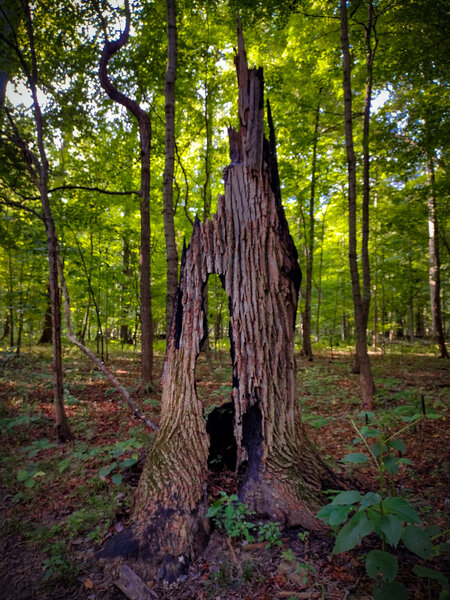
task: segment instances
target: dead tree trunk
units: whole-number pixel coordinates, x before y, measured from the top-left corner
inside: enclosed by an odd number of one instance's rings
[[[237,449],[237,463],[245,472],[240,497],[254,512],[292,526],[299,525],[317,532],[325,530],[314,514],[322,503],[320,489],[339,486],[337,478],[322,461],[309,441],[302,426],[295,381],[294,328],[301,273],[281,202],[273,129],[269,110],[270,141],[264,137],[263,76],[261,69],[248,70],[242,34],[239,29],[239,53],[235,60],[238,74],[240,130],[229,129],[231,164],[224,169],[225,196],[219,197],[217,215],[203,223],[196,219],[189,247],[183,251],[180,281],[162,378],[162,395],[160,428],[139,482],[131,525],[105,548],[103,556],[125,555],[136,560],[136,570],[144,577],[158,575],[169,580],[175,578],[202,549],[208,538],[206,479],[209,444],[201,404],[195,389],[195,365],[207,331],[202,292],[212,272],[219,275],[229,300],[233,379],[232,397],[235,408],[234,432]]]

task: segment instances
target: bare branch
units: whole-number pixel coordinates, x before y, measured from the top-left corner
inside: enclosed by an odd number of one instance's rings
[[[126,95],[115,87],[111,81],[108,74],[108,64],[111,58],[128,42],[130,29],[130,16],[129,1],[125,0],[126,23],[123,31],[117,40],[109,41],[105,34],[105,41],[100,61],[99,72],[100,83],[110,98],[123,106],[132,113],[139,122],[144,118],[149,118],[136,101]],[[101,12],[98,10],[101,19],[103,19]]]
[[[135,190],[125,191],[121,191],[107,190],[94,186],[81,186],[69,184],[65,185],[59,186],[49,189],[48,192],[50,194],[58,191],[67,190],[79,190],[86,191],[95,192],[108,195],[116,195],[120,196],[129,195],[135,195],[140,196],[139,192]],[[39,196],[20,196],[24,199],[36,200],[40,198]]]
[[[21,151],[27,169],[34,184],[39,188],[39,179],[38,175],[41,171],[41,166],[37,157],[28,147],[24,139],[21,137],[20,133],[8,108],[5,105],[4,109],[12,129],[14,135],[8,137]]]
[[[30,207],[23,205],[22,203],[13,201],[8,199],[1,195],[0,200],[0,204],[2,204],[6,206],[9,206],[23,210],[32,214],[41,220],[45,220],[44,219],[43,215]]]
[[[158,426],[148,419],[137,407],[131,398],[129,393],[109,370],[104,363],[99,360],[92,351],[81,343],[74,335],[71,328],[70,305],[70,299],[66,283],[62,263],[58,255],[58,269],[62,292],[64,299],[64,310],[68,339],[82,351],[99,369],[119,392],[132,411],[134,416],[143,421],[149,427],[154,430],[158,430]]]

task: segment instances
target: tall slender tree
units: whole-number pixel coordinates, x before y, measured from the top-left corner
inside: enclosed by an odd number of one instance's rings
[[[348,212],[349,234],[348,248],[352,287],[356,341],[356,351],[359,368],[360,382],[363,407],[368,410],[373,408],[374,396],[374,383],[367,346],[366,320],[364,306],[361,291],[357,257],[357,197],[356,174],[356,161],[353,138],[352,92],[351,77],[351,61],[349,45],[347,6],[346,0],[340,0],[341,43],[343,58],[343,80],[344,100],[345,132],[348,178]]]
[[[176,12],[176,0],[166,0],[168,50],[164,92],[165,96],[165,166],[163,180],[163,190],[164,208],[163,208],[167,266],[166,318],[166,330],[168,335],[172,321],[173,309],[178,277],[178,256],[175,237],[173,191],[173,185],[175,154],[175,86],[177,70],[177,35]]]
[[[127,44],[129,38],[131,17],[129,0],[125,0],[125,14],[126,20],[124,30],[116,40],[109,40],[106,22],[100,8],[98,12],[102,23],[105,36],[105,41],[100,61],[99,74],[101,85],[111,99],[125,107],[136,119],[139,127],[141,174],[140,201],[141,223],[140,252],[140,309],[141,331],[141,386],[145,388],[152,384],[153,374],[153,327],[151,294],[150,229],[150,163],[151,141],[151,122],[149,114],[134,100],[116,88],[111,81],[108,74],[108,64],[110,60],[121,48]]]
[[[319,133],[320,113],[320,103],[316,109],[312,155],[312,162],[309,207],[309,226],[307,234],[306,249],[306,286],[304,298],[305,300],[304,310],[302,316],[302,332],[303,340],[302,353],[308,360],[313,361],[313,355],[311,341],[311,307],[312,293],[313,271],[314,245],[315,225],[315,209],[316,187],[317,151]]]
[[[30,59],[26,59],[25,55],[16,43],[17,35],[13,41],[1,34],[3,42],[13,49],[18,59],[29,88],[31,94],[36,138],[37,154],[30,148],[22,136],[9,110],[5,109],[12,133],[10,138],[20,150],[31,180],[38,190],[42,208],[41,217],[44,223],[46,232],[49,274],[49,285],[51,304],[52,338],[53,358],[52,362],[53,370],[53,391],[55,418],[58,438],[60,442],[66,442],[74,438],[66,416],[64,402],[61,332],[61,302],[58,279],[58,261],[59,255],[58,242],[55,223],[49,197],[49,165],[44,138],[44,120],[38,96],[38,67],[32,14],[30,6],[27,0],[22,0],[22,17],[24,21]]]

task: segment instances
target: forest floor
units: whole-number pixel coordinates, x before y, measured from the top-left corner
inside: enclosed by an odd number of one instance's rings
[[[132,497],[146,453],[149,433],[130,413],[110,384],[81,356],[66,348],[64,359],[66,408],[77,440],[62,447],[55,444],[52,416],[52,380],[49,349],[31,348],[18,359],[4,353],[0,357],[0,600],[119,600],[125,598],[97,560],[96,553],[109,537],[122,530],[129,516]],[[243,544],[238,538],[229,539],[220,527],[214,531],[204,555],[192,565],[184,578],[171,586],[160,582],[148,582],[152,597],[159,599],[214,600],[299,599],[360,600],[372,598],[373,582],[366,573],[364,556],[372,549],[382,547],[374,534],[365,538],[355,549],[341,554],[332,554],[334,538],[320,539],[299,530],[282,530],[281,539],[268,548],[266,543]],[[401,434],[411,466],[403,463],[395,477],[395,489],[413,505],[421,517],[424,526],[436,526],[446,532],[439,541],[448,541],[450,523],[450,364],[434,356],[432,347],[398,344],[371,355],[377,390],[377,409],[374,423],[381,432],[404,430]],[[358,376],[350,374],[350,353],[321,351],[310,364],[298,356],[298,392],[307,431],[325,457],[336,464],[349,452],[365,450],[362,445],[354,446],[355,433],[350,418],[364,426],[360,411]],[[231,366],[227,351],[213,353],[212,366],[201,356],[198,362],[197,384],[206,412],[230,400]],[[412,571],[415,563],[449,574],[449,561],[445,555],[423,560],[410,553],[401,542],[395,551],[400,567],[397,579],[406,585],[410,599],[438,599],[442,588],[436,580],[417,577]],[[138,380],[139,363],[136,354],[117,352],[110,358],[109,366],[131,391]],[[239,477],[229,470],[209,474],[210,502],[214,502],[222,491],[231,495],[237,491]],[[361,491],[377,490],[376,470],[369,465],[339,465],[359,483]],[[160,392],[133,395],[137,403],[150,419],[158,423]],[[409,416],[422,413],[422,397],[429,416],[414,426],[404,428]],[[157,370],[161,370],[162,354],[157,357]]]

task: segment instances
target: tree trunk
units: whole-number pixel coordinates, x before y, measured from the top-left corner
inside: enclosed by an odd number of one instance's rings
[[[435,179],[433,159],[431,157],[428,162],[428,171],[430,187],[427,204],[428,208],[429,250],[429,275],[430,295],[432,318],[432,331],[433,339],[438,342],[441,358],[449,358],[449,354],[446,347],[444,330],[442,322],[442,317],[440,293],[440,263],[439,240],[438,223],[436,213]]]
[[[234,432],[237,448],[237,463],[245,472],[240,498],[255,512],[289,525],[299,525],[320,533],[327,529],[314,515],[323,502],[320,489],[339,486],[339,480],[324,463],[308,439],[302,425],[296,389],[294,350],[295,321],[301,273],[281,202],[273,129],[269,112],[270,142],[263,135],[263,78],[261,69],[248,71],[242,34],[239,27],[239,53],[235,60],[238,73],[240,130],[229,129],[231,164],[224,169],[225,196],[219,197],[216,216],[202,223],[197,219],[188,249],[184,249],[175,312],[163,371],[160,427],[140,480],[130,527],[108,543],[102,554],[110,557],[120,555],[135,559],[137,572],[144,578],[158,576],[170,580],[178,576],[202,549],[208,539],[208,524],[206,520],[208,441],[201,403],[196,393],[195,380],[196,361],[207,333],[202,293],[210,274],[218,274],[229,300],[231,349],[233,376],[232,398],[235,409]]]
[[[139,128],[141,173],[140,204],[141,226],[140,249],[140,310],[141,332],[141,386],[144,388],[152,384],[153,374],[153,327],[151,291],[150,237],[151,233],[150,220],[150,161],[151,139],[151,123],[149,115],[142,109],[138,103],[121,92],[113,85],[108,75],[108,64],[113,55],[117,52],[128,42],[130,27],[130,12],[129,1],[125,0],[126,23],[124,30],[116,41],[106,39],[104,45],[100,61],[99,74],[101,85],[111,99],[125,107],[136,118]]]
[[[360,280],[357,261],[357,236],[356,217],[357,213],[356,204],[356,161],[353,143],[352,105],[351,76],[351,63],[349,47],[347,13],[346,0],[340,0],[341,32],[341,37],[343,57],[343,77],[346,149],[347,155],[348,178],[349,258],[352,286],[356,338],[356,355],[359,368],[360,384],[363,408],[369,410],[373,409],[374,397],[374,382],[367,347],[366,320],[360,285]]]
[[[47,306],[44,318],[43,330],[40,338],[37,344],[47,344],[52,342],[52,328],[51,307],[51,303],[50,288],[48,284],[47,291]]]
[[[124,234],[122,240],[123,244],[122,265],[122,273],[124,281],[121,286],[121,295],[120,310],[121,314],[120,337],[122,346],[132,344],[133,342],[132,332],[127,322],[128,315],[130,307],[129,296],[129,280],[132,274],[132,270],[130,266],[130,254],[131,256],[129,240],[127,234]],[[125,211],[125,218],[127,215],[127,211]]]
[[[37,94],[37,68],[33,29],[30,7],[28,2],[24,2],[26,26],[32,59],[32,66],[31,71],[24,65],[32,97],[39,158],[34,154],[32,161],[23,150],[24,159],[33,181],[39,190],[46,233],[49,269],[49,284],[51,304],[53,358],[52,362],[54,381],[53,389],[54,393],[54,406],[57,434],[59,441],[63,443],[74,438],[65,413],[64,403],[61,336],[61,307],[58,278],[58,265],[59,251],[55,225],[49,199],[48,188],[49,165],[44,144],[44,126],[42,114]]]
[[[370,281],[370,266],[368,245],[369,239],[369,218],[370,196],[370,142],[369,138],[370,132],[371,103],[373,80],[373,63],[377,45],[377,38],[372,48],[372,35],[375,30],[376,20],[372,0],[368,4],[368,18],[365,30],[366,68],[363,131],[363,192],[362,215],[362,232],[361,255],[363,282],[362,300],[365,325],[367,327],[370,305],[371,286]]]
[[[165,81],[165,165],[163,180],[163,191],[164,205],[163,209],[167,267],[166,319],[166,330],[168,338],[173,315],[173,310],[178,278],[178,256],[175,238],[173,195],[173,185],[175,150],[175,85],[177,69],[177,41],[176,8],[175,0],[166,0],[167,18],[168,52],[168,57]]]
[[[314,247],[315,209],[316,168],[317,162],[317,155],[318,135],[320,116],[320,104],[316,110],[316,115],[314,129],[311,181],[309,211],[309,227],[306,252],[306,277],[305,304],[302,316],[302,326],[303,340],[302,353],[309,361],[313,361],[313,356],[311,342],[311,306],[312,286],[313,264]]]
[[[323,294],[322,289],[322,280],[323,258],[324,239],[325,227],[325,221],[328,204],[323,214],[322,221],[320,243],[319,267],[317,288],[318,296],[317,301],[316,322],[315,341],[318,342],[319,341],[320,321],[320,317],[321,303]]]

